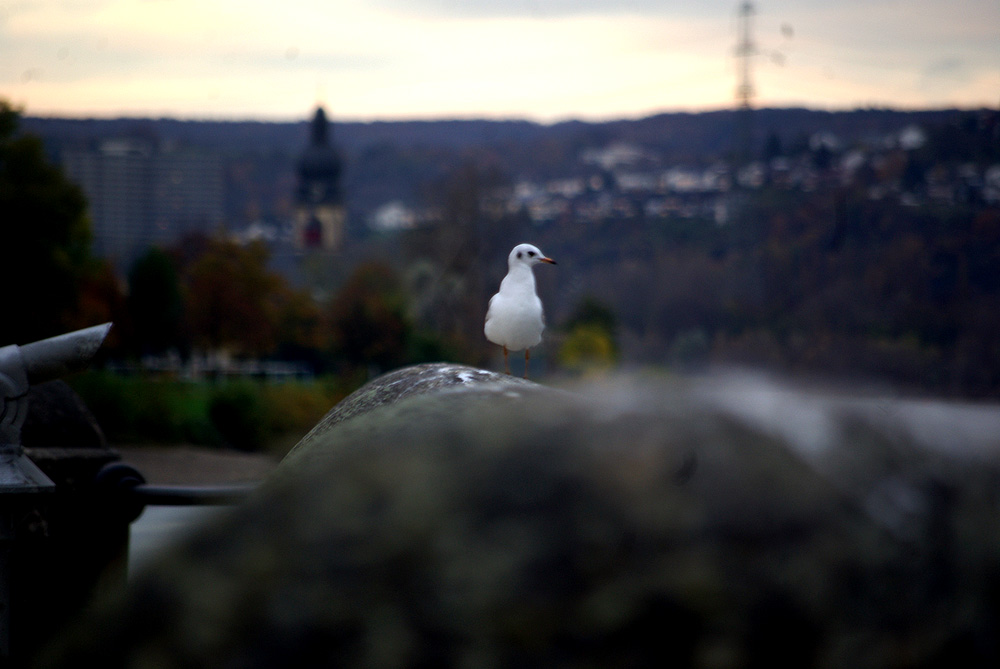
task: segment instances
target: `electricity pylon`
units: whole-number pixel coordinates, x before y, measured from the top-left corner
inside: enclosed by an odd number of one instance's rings
[[[753,4],[747,0],[740,5],[738,29],[739,36],[735,54],[738,60],[739,81],[736,89],[737,103],[736,164],[742,165],[751,161],[753,144],[752,101],[755,92],[752,77],[752,61],[757,52],[757,48],[753,39],[752,19],[754,14]]]

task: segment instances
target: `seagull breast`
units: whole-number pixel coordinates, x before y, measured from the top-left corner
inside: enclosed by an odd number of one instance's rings
[[[484,330],[487,338],[492,342],[506,347],[510,350],[519,350],[533,347],[541,341],[541,335],[544,328],[544,318],[542,304],[535,291],[534,277],[529,266],[513,267],[501,283],[499,292],[492,297],[490,301]]]

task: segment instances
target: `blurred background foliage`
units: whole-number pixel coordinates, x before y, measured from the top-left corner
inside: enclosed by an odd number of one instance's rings
[[[138,364],[152,355],[187,360],[210,354],[236,360],[289,361],[308,369],[307,377],[281,383],[208,377],[196,383],[171,373],[90,372],[72,381],[115,442],[187,442],[265,449],[304,433],[336,401],[372,376],[401,365],[442,360],[498,368],[498,351],[481,335],[485,306],[506,270],[504,259],[513,243],[532,241],[560,263],[538,273],[549,328],[545,344],[533,353],[532,372],[569,375],[601,373],[627,364],[695,373],[715,364],[754,365],[785,372],[827,375],[856,382],[880,381],[908,391],[949,397],[994,398],[1000,395],[1000,212],[997,202],[961,198],[947,206],[871,196],[888,184],[919,197],[935,173],[969,163],[1000,164],[1000,124],[961,123],[928,129],[928,141],[917,151],[891,153],[874,169],[845,184],[834,175],[829,149],[766,143],[771,158],[805,151],[818,174],[812,189],[784,189],[767,174],[762,188],[734,191],[727,222],[626,210],[586,225],[567,217],[540,226],[525,213],[502,206],[512,185],[490,153],[467,156],[423,184],[424,205],[436,222],[391,234],[360,234],[341,255],[310,258],[323,282],[299,286],[270,269],[266,245],[191,235],[170,248],[151,248],[121,278],[107,262],[91,255],[86,200],[48,160],[40,141],[17,131],[19,112],[0,102],[0,274],[6,289],[0,343],[21,343],[110,320],[116,323],[97,363]]]
[[[228,379],[209,382],[182,380],[161,375],[123,375],[102,369],[80,373],[70,381],[97,419],[110,443],[124,445],[158,444],[162,445],[189,444],[271,453],[280,457],[317,423],[329,409],[358,385],[360,379],[347,376],[269,383],[251,379]]]
[[[101,292],[108,277],[102,267],[90,254],[90,231],[85,197],[80,189],[66,179],[61,170],[49,163],[40,138],[17,133],[19,114],[9,106],[0,102],[0,258],[0,285],[4,285],[0,337],[4,343],[29,341],[55,333],[74,323],[87,318],[86,309],[102,301],[94,295]]]
[[[593,297],[587,295],[581,301],[562,329],[565,334],[558,348],[558,361],[566,370],[579,373],[583,372],[606,371],[614,367],[619,358],[619,350],[616,337],[617,329],[617,319],[612,308]]]

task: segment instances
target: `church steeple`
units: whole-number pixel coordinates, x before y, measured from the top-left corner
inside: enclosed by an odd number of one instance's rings
[[[310,140],[298,163],[299,188],[298,195],[298,204],[316,204],[321,203],[340,204],[340,187],[339,183],[341,168],[339,155],[329,142],[329,125],[323,108],[319,106],[311,123]]]
[[[320,105],[316,111],[312,121],[311,136],[311,140],[310,144],[313,146],[328,146],[328,121],[324,110]]]
[[[321,105],[316,111],[311,122],[309,142],[298,163],[298,183],[296,199],[295,241],[300,248],[320,248],[331,250],[339,247],[342,241],[345,217],[340,186],[341,163],[339,155],[331,144],[329,124],[324,110]]]

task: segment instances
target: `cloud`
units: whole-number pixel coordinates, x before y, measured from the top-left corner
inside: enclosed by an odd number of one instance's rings
[[[946,56],[930,61],[924,66],[919,78],[919,87],[928,95],[943,100],[950,100],[976,78],[975,74],[963,58],[956,56]]]
[[[704,0],[695,3],[658,0],[505,0],[501,2],[494,0],[375,0],[369,4],[398,13],[428,17],[477,18],[553,18],[592,15],[614,16],[619,15],[639,15],[653,17],[673,16],[679,18],[703,17],[708,15],[723,16],[736,12],[737,2],[726,0]]]
[[[929,78],[942,77],[952,78],[958,76],[963,78],[967,77],[967,67],[965,61],[961,58],[953,56],[949,56],[930,62],[924,69],[924,75]]]

